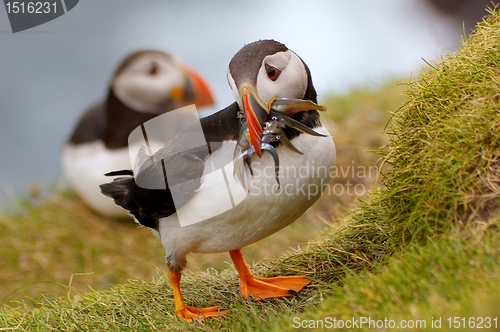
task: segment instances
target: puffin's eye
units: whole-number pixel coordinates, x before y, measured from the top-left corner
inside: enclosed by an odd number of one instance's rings
[[[280,70],[273,66],[266,64],[265,63],[265,68],[267,75],[270,80],[275,81],[279,76],[281,72]]]
[[[158,66],[156,62],[152,62],[152,63],[149,69],[149,74],[153,76],[157,74],[158,74]]]

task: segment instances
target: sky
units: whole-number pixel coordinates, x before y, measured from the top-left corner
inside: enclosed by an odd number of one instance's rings
[[[461,22],[439,15],[422,0],[353,0],[349,1],[331,0],[294,1],[290,0],[217,1],[99,0],[80,1],[72,10],[52,21],[22,32],[12,33],[5,8],[0,9],[0,207],[5,205],[14,197],[25,194],[32,185],[51,185],[61,180],[60,150],[82,112],[89,106],[105,97],[111,76],[122,59],[128,54],[139,49],[154,48],[174,53],[202,75],[212,88],[217,104],[210,112],[221,109],[234,101],[226,77],[227,66],[232,57],[243,45],[259,39],[275,39],[285,44],[302,58],[309,66],[319,97],[328,93],[340,93],[356,86],[375,86],[391,78],[406,80],[417,75],[426,65],[423,59],[433,62],[454,51],[459,43],[462,32]]]

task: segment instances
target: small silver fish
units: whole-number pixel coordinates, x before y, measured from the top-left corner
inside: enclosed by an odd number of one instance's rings
[[[271,110],[273,110],[284,114],[288,116],[292,116],[297,113],[301,111],[314,110],[322,111],[323,112],[327,110],[326,107],[317,104],[309,100],[296,99],[282,98],[276,98],[271,104]]]
[[[270,143],[279,142],[296,152],[303,155],[290,141],[284,132],[284,128],[289,127],[314,136],[326,137],[326,135],[320,134],[298,121],[290,117],[299,112],[310,110],[326,111],[325,107],[308,100],[280,98],[275,98],[269,105],[269,118],[263,123],[262,130],[262,136],[260,144],[260,149],[271,154],[275,165],[275,178],[278,185],[280,185],[279,176],[279,157],[275,149]],[[250,142],[248,135],[249,130],[246,122],[243,118],[239,131],[237,145],[235,149],[233,157],[234,163],[234,175],[248,192],[247,182],[243,180],[244,163],[248,166],[251,175],[253,176],[250,159],[255,152],[255,148]]]

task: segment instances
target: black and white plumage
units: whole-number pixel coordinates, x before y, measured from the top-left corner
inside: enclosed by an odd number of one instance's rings
[[[133,129],[145,122],[163,113],[189,105],[194,104],[199,107],[213,104],[213,98],[208,86],[199,75],[171,54],[155,50],[145,50],[131,53],[118,67],[112,79],[106,100],[95,105],[83,114],[67,142],[63,146],[61,154],[63,172],[70,185],[93,210],[107,217],[127,217],[127,212],[99,192],[99,185],[108,180],[104,174],[114,169],[131,169],[131,161],[128,148],[128,138]]]
[[[144,167],[125,176],[101,186],[103,193],[114,198],[115,202],[131,212],[139,222],[157,231],[165,250],[178,315],[185,320],[200,319],[225,314],[218,307],[197,309],[185,305],[180,294],[180,273],[186,263],[186,255],[191,252],[210,253],[229,251],[240,277],[240,290],[244,297],[262,298],[287,296],[290,290],[299,291],[311,281],[303,277],[282,277],[266,279],[254,277],[246,266],[241,255],[240,248],[258,241],[278,231],[296,220],[319,198],[324,187],[328,184],[335,159],[335,147],[331,137],[321,123],[318,110],[305,110],[294,114],[293,118],[323,136],[313,136],[287,126],[284,131],[296,150],[276,142],[272,143],[282,165],[279,175],[280,187],[277,188],[274,170],[275,162],[270,154],[264,154],[259,149],[262,125],[269,113],[270,105],[275,98],[305,99],[316,103],[317,98],[308,67],[298,56],[284,45],[272,40],[262,40],[244,46],[231,60],[227,74],[236,102],[211,116],[201,119],[201,125],[208,145],[217,147],[207,153],[189,152],[180,157],[178,163],[168,163],[172,167],[180,167],[179,178],[199,179],[192,188],[187,189],[182,204],[175,205],[168,190],[147,190],[136,185],[138,173],[147,172]],[[221,185],[221,172],[213,172],[212,165],[224,160],[232,160],[242,123],[248,125],[248,137],[256,151],[249,159],[250,168],[244,168],[245,178],[249,179],[248,193],[241,202],[232,208],[220,213],[219,205],[227,198],[228,187],[232,193],[241,191],[241,184],[234,176],[226,176],[226,185]],[[180,134],[152,157],[156,162],[175,157],[177,147],[190,138],[189,131]],[[200,221],[186,226],[179,222],[179,216],[192,218]],[[145,168],[159,169],[153,162]],[[232,165],[228,165],[230,170],[226,173],[232,175]],[[171,177],[168,182],[177,180]],[[297,170],[302,170],[298,177]]]

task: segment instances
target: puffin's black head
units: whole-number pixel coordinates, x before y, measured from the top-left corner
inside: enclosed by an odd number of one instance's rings
[[[293,52],[284,45],[273,40],[260,40],[244,46],[241,50],[237,52],[230,62],[228,70],[228,81],[240,109],[244,111],[249,130],[251,140],[259,157],[261,152],[259,147],[262,129],[261,124],[265,121],[270,109],[269,105],[277,98],[303,99],[317,102],[317,95],[312,83],[310,72],[306,64]]]
[[[214,104],[214,100],[207,83],[194,71],[173,55],[165,52],[154,50],[145,50],[132,53],[120,64],[113,77],[106,102],[106,112],[107,123],[104,140],[108,148],[122,148],[128,144],[128,136],[136,127],[158,115],[192,104],[201,107]]]

